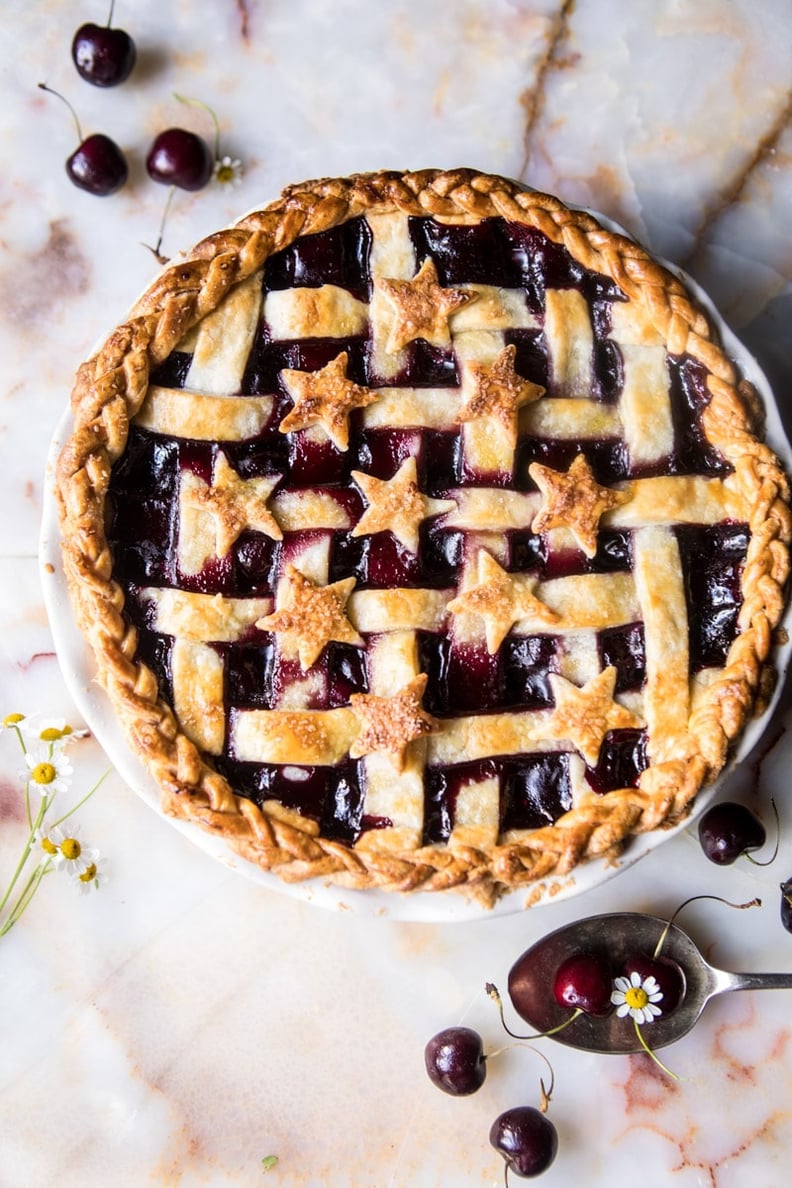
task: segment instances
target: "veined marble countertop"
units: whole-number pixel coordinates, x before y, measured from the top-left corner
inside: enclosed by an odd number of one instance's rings
[[[92,89],[73,70],[69,45],[79,22],[106,20],[107,3],[5,2],[0,30],[0,327],[3,512],[0,525],[0,718],[13,711],[78,718],[60,673],[41,597],[36,553],[48,441],[66,406],[74,369],[149,281],[165,192],[145,175],[146,150],[155,133],[176,123],[212,136],[206,114],[174,100],[175,91],[211,104],[220,122],[222,151],[245,163],[241,186],[177,194],[165,229],[163,252],[173,254],[299,179],[370,169],[468,165],[505,174],[610,214],[656,253],[683,265],[703,285],[767,372],[789,424],[792,297],[792,11],[787,0],[472,0],[230,0],[118,1],[114,21],[136,38],[140,62],[129,82],[111,90]],[[763,907],[739,914],[707,900],[690,906],[681,921],[721,967],[792,970],[792,937],[779,924],[779,882],[792,873],[792,826],[784,697],[764,760],[750,759],[723,791],[755,806],[773,831],[770,796],[778,801],[782,844],[771,866],[713,867],[689,829],[584,897],[463,925],[410,923],[321,908],[255,884],[211,859],[151,810],[113,772],[79,816],[84,830],[107,858],[108,882],[83,899],[59,876],[46,879],[24,918],[0,942],[0,1188],[209,1185],[345,1188],[462,1188],[503,1183],[502,1162],[487,1142],[490,1124],[508,1106],[535,1103],[543,1064],[520,1048],[499,1056],[479,1094],[455,1100],[436,1091],[423,1071],[423,1047],[438,1029],[462,1021],[480,1030],[490,1050],[505,1039],[484,981],[504,985],[510,964],[538,936],[577,916],[624,909],[669,914],[689,895],[762,896]],[[585,1055],[542,1040],[557,1075],[551,1114],[559,1131],[559,1154],[543,1183],[598,1188],[627,1183],[639,1188],[773,1188],[786,1182],[792,1137],[792,997],[776,993],[731,995],[712,1004],[692,1034],[662,1054],[681,1079],[669,1080],[648,1058]],[[129,153],[130,182],[120,194],[99,200],[73,188],[62,165],[77,144],[70,115],[38,82],[57,88],[73,102],[85,132],[105,131]],[[0,736],[0,873],[10,875],[26,834],[13,735]],[[96,742],[74,742],[75,789],[85,789],[108,765]],[[261,1158],[275,1154],[278,1166],[265,1174]]]

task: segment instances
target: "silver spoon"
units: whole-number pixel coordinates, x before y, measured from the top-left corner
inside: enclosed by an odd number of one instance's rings
[[[509,982],[510,997],[519,1004],[518,1012],[537,1032],[546,1033],[570,1018],[570,1010],[556,1004],[552,989],[556,971],[567,957],[594,951],[607,953],[615,970],[625,959],[636,954],[652,957],[661,935],[667,930],[659,957],[675,962],[682,972],[685,988],[681,1002],[667,1015],[663,1014],[641,1030],[653,1051],[677,1041],[693,1028],[709,1000],[722,993],[735,990],[792,989],[792,973],[733,973],[717,969],[708,964],[689,936],[678,927],[659,918],[641,913],[612,913],[585,918],[562,927],[535,943],[514,965]],[[602,1053],[629,1053],[642,1051],[632,1019],[618,1017],[614,1011],[602,1019],[583,1013],[551,1037],[566,1046]]]

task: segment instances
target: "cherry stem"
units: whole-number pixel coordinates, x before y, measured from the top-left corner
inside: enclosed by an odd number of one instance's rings
[[[636,1035],[643,1049],[660,1068],[669,1076],[674,1080],[679,1081],[680,1077],[667,1067],[660,1059],[647,1043],[643,1035],[638,1020],[633,1019]]]
[[[775,801],[771,796],[770,801],[774,814],[776,830],[776,837],[775,844],[772,855],[768,859],[761,861],[752,857],[750,853],[746,852],[744,856],[754,865],[762,867],[769,866],[776,858],[779,852],[780,838],[780,824],[779,815]]]
[[[114,0],[111,0],[109,14],[107,24],[108,30],[111,26],[113,17],[114,7]]]
[[[81,144],[83,140],[83,136],[79,121],[75,110],[71,103],[59,92],[50,87],[44,83],[37,83],[39,88],[46,92],[54,95],[60,99],[67,107],[70,111],[75,122],[78,138]]]
[[[533,1033],[526,1035],[520,1035],[512,1031],[508,1026],[505,1020],[502,999],[496,986],[491,983],[485,983],[485,989],[487,994],[496,1004],[499,1011],[501,1023],[505,1031],[513,1038],[519,1040],[527,1040],[550,1037],[562,1031],[583,1013],[582,1008],[577,1008],[570,1017],[555,1027],[543,1033]],[[495,1052],[490,1055],[499,1054]]]
[[[152,248],[148,244],[142,245],[147,247],[155,256],[159,263],[163,265],[168,262],[168,258],[162,255],[160,251],[164,234],[165,225],[176,187],[172,185],[169,190],[160,223],[159,232],[156,247]]]
[[[683,909],[693,902],[703,900],[712,900],[737,910],[744,910],[750,908],[762,906],[762,901],[758,897],[743,903],[736,903],[726,900],[722,897],[708,894],[703,894],[689,897],[678,907],[666,924],[657,943],[653,955],[654,959],[658,957],[672,925]]]
[[[214,128],[214,155],[216,162],[220,158],[220,134],[219,123],[215,112],[209,105],[198,99],[183,96],[175,92],[173,92],[174,98],[185,105],[197,107],[207,112],[210,116],[212,120]]]

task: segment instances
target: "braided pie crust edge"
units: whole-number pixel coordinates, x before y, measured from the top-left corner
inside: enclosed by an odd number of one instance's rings
[[[775,454],[756,436],[760,405],[753,386],[740,378],[719,345],[709,321],[680,282],[633,241],[603,228],[592,216],[502,178],[463,169],[451,171],[386,172],[312,181],[288,187],[278,200],[201,241],[186,257],[168,266],[133,307],[129,316],[79,369],[71,399],[75,429],[58,457],[56,479],[64,568],[77,622],[92,648],[99,674],[132,749],[142,758],[160,788],[162,811],[222,836],[239,855],[290,882],[319,877],[344,886],[406,892],[456,889],[488,906],[504,893],[551,875],[565,875],[586,858],[617,856],[631,835],[673,825],[687,814],[699,789],[718,774],[763,689],[773,634],[784,607],[791,527],[788,483]],[[113,560],[105,532],[105,505],[112,466],[125,449],[130,423],[146,396],[150,372],[167,358],[178,342],[238,284],[300,236],[322,232],[361,214],[391,210],[411,215],[498,217],[530,225],[567,250],[586,268],[607,275],[646,312],[672,354],[687,353],[706,367],[710,401],[702,415],[705,435],[733,466],[735,480],[751,500],[750,541],[743,573],[739,630],[723,668],[691,715],[685,753],[645,769],[636,787],[613,790],[596,803],[575,807],[524,841],[497,845],[489,852],[463,846],[428,846],[402,854],[346,845],[320,837],[317,823],[286,810],[276,815],[241,797],[202,758],[160,696],[153,672],[136,658],[136,631],[124,617],[124,593],[113,577]]]

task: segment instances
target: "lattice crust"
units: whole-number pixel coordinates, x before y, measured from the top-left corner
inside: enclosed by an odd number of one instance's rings
[[[756,394],[725,356],[707,319],[680,283],[636,245],[555,199],[496,177],[463,171],[365,175],[293,185],[279,200],[202,242],[158,277],[124,322],[80,369],[72,398],[75,428],[58,462],[64,564],[76,612],[124,730],[162,789],[164,811],[222,834],[239,853],[290,881],[319,876],[353,887],[463,891],[488,904],[510,889],[620,849],[632,834],[656,829],[683,817],[700,787],[720,771],[755,702],[784,602],[790,531],[787,482],[776,458],[755,433]],[[124,481],[135,491],[132,427],[162,461],[161,480],[132,510],[168,520],[167,550],[129,562],[121,546]],[[725,647],[691,619],[702,592],[698,548],[732,555],[733,603],[721,616]],[[353,825],[311,807],[299,785],[332,772],[338,800],[360,799]],[[332,228],[347,228],[324,246],[318,275],[299,275],[305,258],[286,249]],[[538,807],[531,801],[534,776],[552,785]],[[305,482],[308,456],[320,457],[320,482]],[[467,246],[460,257],[442,246],[461,234]],[[372,442],[385,442],[391,454],[377,461]],[[245,673],[245,696],[235,694],[237,672]],[[156,500],[175,502],[170,521]]]

